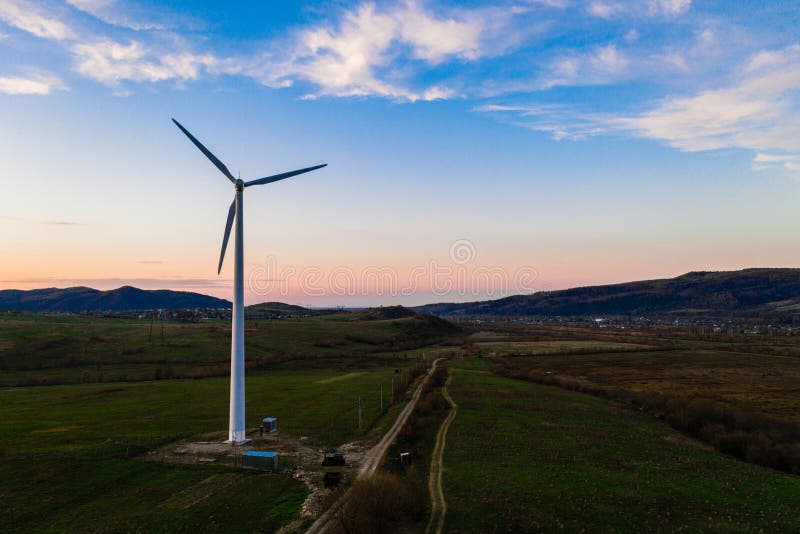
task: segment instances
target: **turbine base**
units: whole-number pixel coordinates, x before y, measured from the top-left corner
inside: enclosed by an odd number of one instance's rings
[[[252,439],[246,438],[244,439],[239,441],[235,440],[226,440],[222,443],[239,446],[242,445],[252,442]]]

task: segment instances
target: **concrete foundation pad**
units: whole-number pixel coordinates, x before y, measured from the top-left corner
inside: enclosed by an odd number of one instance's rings
[[[247,444],[253,441],[253,440],[248,438],[241,441],[225,440],[223,443],[236,446],[239,446]]]

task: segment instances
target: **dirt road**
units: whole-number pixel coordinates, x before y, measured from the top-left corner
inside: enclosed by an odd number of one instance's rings
[[[416,389],[410,400],[400,413],[393,425],[381,439],[365,456],[359,469],[358,478],[366,477],[372,474],[380,464],[386,452],[409,417],[421,395],[422,387],[430,378],[441,358],[433,362],[431,368],[425,378]],[[318,534],[326,532],[337,511],[349,500],[349,490],[311,525],[305,534]]]
[[[431,515],[426,530],[426,534],[433,532],[441,534],[446,514],[446,501],[444,496],[442,483],[443,461],[443,455],[446,444],[446,438],[449,427],[457,412],[458,406],[450,396],[447,388],[451,382],[452,376],[452,370],[442,390],[443,395],[450,405],[452,409],[438,431],[433,454],[431,460],[429,476],[429,488],[431,499]]]

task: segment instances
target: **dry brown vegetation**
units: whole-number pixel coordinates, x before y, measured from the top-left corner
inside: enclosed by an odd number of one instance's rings
[[[377,472],[371,476],[356,480],[353,484],[346,500],[338,510],[336,520],[332,522],[331,532],[335,534],[360,534],[387,533],[412,531],[413,526],[421,520],[425,513],[425,496],[416,491],[399,476],[383,472]]]
[[[530,367],[523,361],[506,358],[494,358],[495,372],[503,376],[555,386],[568,390],[577,391],[620,401],[664,419],[673,427],[708,443],[722,452],[753,463],[800,475],[800,424],[793,421],[780,420],[748,406],[694,394],[688,395],[668,389],[662,391],[625,389],[595,382],[583,377],[565,375]]]

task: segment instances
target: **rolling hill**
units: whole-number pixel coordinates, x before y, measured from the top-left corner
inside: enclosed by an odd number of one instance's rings
[[[415,316],[418,314],[410,309],[400,305],[395,305],[391,306],[366,308],[351,312],[349,319],[353,321],[363,321],[382,320],[406,318]]]
[[[788,317],[800,315],[800,269],[778,268],[755,268],[738,271],[692,272],[674,278],[585,287],[515,296],[481,302],[432,304],[418,307],[416,311],[443,316],[484,316],[505,317],[520,316],[543,317],[614,316],[737,317]]]
[[[252,305],[245,307],[246,319],[270,319],[315,316],[333,313],[337,310],[314,310],[300,306],[278,302],[266,302]]]
[[[105,291],[84,287],[33,289],[35,290],[0,290],[0,310],[8,310],[34,312],[51,312],[118,311],[161,309],[220,308],[230,308],[231,302],[199,293],[165,290],[144,290],[130,286],[124,286],[117,289]]]

